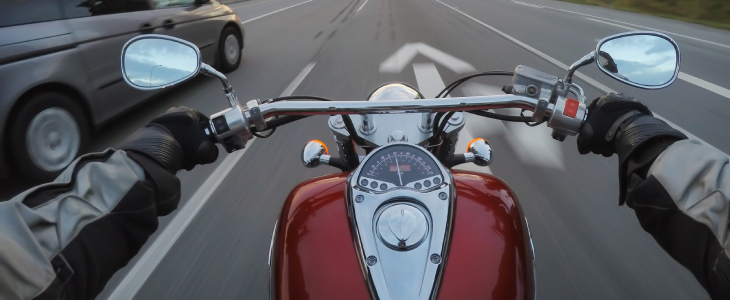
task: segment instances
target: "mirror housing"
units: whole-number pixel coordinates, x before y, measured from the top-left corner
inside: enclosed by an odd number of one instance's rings
[[[596,64],[601,71],[613,78],[626,84],[643,89],[660,89],[668,86],[675,81],[679,73],[681,57],[679,48],[676,42],[666,35],[657,32],[645,31],[633,31],[610,36],[603,39],[598,43],[594,55]]]
[[[169,87],[188,80],[199,73],[201,66],[201,55],[199,49],[193,44],[184,40],[169,36],[155,34],[139,35],[131,39],[123,46],[121,58],[122,75],[127,84],[137,89],[144,90],[155,90]]]

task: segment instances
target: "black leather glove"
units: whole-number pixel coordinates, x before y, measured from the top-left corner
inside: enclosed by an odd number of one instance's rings
[[[634,98],[619,94],[610,93],[594,100],[588,107],[588,116],[578,135],[577,140],[578,149],[580,154],[586,154],[590,152],[608,157],[612,156],[616,151],[614,140],[615,140],[616,131],[621,122],[632,116],[642,114],[652,116],[651,111],[644,105]]]
[[[622,94],[609,93],[593,101],[588,108],[588,117],[577,138],[578,150],[582,155],[591,152],[609,157],[616,153],[619,159],[619,180],[620,188],[619,205],[623,204],[625,199],[628,174],[641,170],[645,173],[649,166],[660,153],[675,141],[687,138],[684,134],[668,125],[663,121],[654,117],[649,109],[634,98],[628,97]],[[638,153],[642,153],[651,148],[652,158],[644,157],[637,161],[642,161],[640,166],[635,160],[633,165],[629,166],[632,156]]]
[[[201,128],[208,123],[208,118],[198,111],[185,107],[173,107],[164,114],[153,120],[146,126],[138,130],[117,148],[121,149],[141,152],[153,158],[169,171],[174,173],[181,169],[192,170],[197,164],[206,164],[214,162],[218,156],[218,149]]]

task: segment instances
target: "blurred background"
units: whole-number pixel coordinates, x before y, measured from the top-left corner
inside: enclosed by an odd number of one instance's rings
[[[563,77],[567,66],[595,49],[597,41],[607,36],[631,30],[658,30],[676,39],[683,54],[679,78],[671,87],[656,91],[639,90],[612,80],[592,65],[583,68],[577,80],[590,100],[608,91],[621,91],[636,97],[673,125],[727,153],[730,149],[730,33],[730,2],[719,0],[569,0],[255,0],[243,1],[187,0],[5,0],[0,6],[0,201],[8,199],[34,184],[50,181],[79,154],[110,148],[171,106],[189,106],[209,115],[229,106],[217,79],[200,76],[164,92],[134,90],[121,78],[120,50],[129,38],[146,33],[173,35],[198,45],[205,61],[225,73],[241,101],[291,95],[315,95],[333,99],[360,101],[383,82],[402,81],[418,87],[429,97],[453,80],[473,71],[510,70],[521,64]],[[618,207],[617,158],[578,155],[574,137],[560,143],[550,138],[550,129],[469,117],[466,125],[471,136],[488,138],[495,152],[491,172],[509,183],[521,201],[535,244],[537,296],[544,299],[706,299],[707,295],[691,274],[665,254],[640,227],[629,207]],[[251,141],[243,153],[223,154],[216,163],[178,173],[183,183],[183,199],[177,212],[163,218],[160,228],[130,265],[115,275],[98,299],[116,298],[123,289],[136,299],[268,299],[268,249],[274,222],[289,191],[303,180],[337,171],[327,166],[306,170],[300,163],[300,150],[308,140],[318,139],[335,148],[325,117],[312,117],[280,129],[270,138]],[[419,55],[395,69],[382,66],[397,50],[421,43],[460,60],[472,68],[457,68],[431,55]],[[475,80],[454,91],[453,96],[494,94],[510,80]],[[147,273],[130,272],[159,239],[171,247],[148,255],[140,264],[148,264]],[[186,225],[179,235],[169,238],[169,226]]]

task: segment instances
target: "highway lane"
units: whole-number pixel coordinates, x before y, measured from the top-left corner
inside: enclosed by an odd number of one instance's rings
[[[526,135],[519,127],[470,118],[470,128],[475,135],[488,137],[495,148],[494,173],[509,182],[520,198],[532,228],[536,246],[538,294],[540,298],[702,298],[706,295],[686,271],[675,263],[642,231],[629,209],[616,207],[617,187],[615,159],[578,155],[571,139],[557,147],[559,152],[551,157],[563,157],[562,167],[523,164],[518,148],[529,148],[528,139],[514,138]],[[362,1],[317,0],[305,5],[248,23],[247,49],[242,71],[250,75],[232,82],[249,86],[250,81],[267,82],[252,88],[270,93],[266,97],[278,95],[307,62],[315,61],[316,65],[296,90],[296,94],[315,94],[333,98],[356,99],[383,81],[397,80],[414,83],[416,78],[409,67],[399,74],[385,74],[378,71],[378,64],[406,42],[423,42],[467,61],[480,70],[511,69],[518,64],[524,64],[562,76],[564,71],[437,2],[371,0],[359,11]],[[269,140],[256,140],[240,162],[193,221],[137,294],[138,299],[266,298],[268,277],[266,259],[272,226],[284,197],[295,184],[312,176],[334,172],[326,167],[305,170],[299,163],[299,149],[307,140],[317,138],[330,143],[324,118],[312,118],[280,130]],[[478,3],[466,1],[455,5],[485,21],[493,19],[494,15],[478,15],[495,12],[503,17],[495,25],[522,29],[513,21],[535,7],[524,7],[505,1]],[[578,35],[564,51],[554,45],[533,44],[536,39],[524,39],[533,46],[567,64],[589,52],[596,39]],[[586,66],[586,74],[617,90],[634,90],[617,84]],[[706,138],[708,128],[695,128],[694,133],[723,148],[721,139]],[[437,69],[446,82],[458,78],[457,74],[439,65]],[[671,120],[679,124],[683,118],[703,118],[703,113],[684,110],[687,115]],[[615,28],[594,28],[597,38],[615,33]],[[288,69],[275,78],[260,79],[272,70]],[[479,93],[478,86],[456,92],[462,94]],[[585,85],[588,95],[600,94],[595,88]],[[582,27],[601,25],[584,19]],[[556,24],[554,30],[566,30],[567,24]],[[697,90],[703,100],[712,96],[701,90]],[[483,81],[484,84],[501,85],[504,81]],[[662,98],[647,93],[648,102]],[[540,151],[527,151],[527,155],[542,156]],[[236,87],[240,93],[248,94],[250,90]],[[415,62],[429,62],[426,58],[418,57]],[[281,8],[297,2],[282,2]],[[554,22],[554,17],[545,17],[545,22]],[[540,24],[528,24],[523,31]],[[551,28],[542,23],[541,29]]]
[[[623,298],[699,299],[707,297],[688,272],[671,260],[640,228],[630,209],[617,207],[616,159],[578,155],[572,138],[561,144],[545,138],[546,130],[469,117],[469,127],[473,135],[487,137],[495,148],[494,174],[508,181],[519,197],[532,229],[537,255],[537,289],[539,298]],[[241,100],[279,96],[306,65],[317,62],[294,93],[360,101],[379,83],[396,80],[416,84],[413,68],[407,67],[399,74],[380,73],[377,66],[405,43],[422,42],[467,61],[479,70],[512,69],[520,63],[558,75],[565,74],[561,69],[438,2],[407,0],[316,0],[260,18],[255,18],[304,2],[304,0],[265,0],[231,4],[246,23],[247,35],[241,68],[228,76]],[[266,260],[273,222],[289,190],[304,179],[333,172],[332,168],[303,169],[299,160],[300,148],[310,139],[321,139],[334,148],[324,117],[316,117],[279,129],[271,139],[254,141],[137,293],[136,299],[267,299],[268,271]],[[568,65],[592,49],[597,39],[623,30],[617,27],[593,21],[578,15],[502,1],[451,0],[446,2]],[[730,112],[726,100],[681,80],[665,91],[647,92],[620,85],[589,66],[582,72],[611,88],[636,94],[667,118],[726,152],[730,147],[719,126],[727,123],[721,116]],[[94,144],[95,150],[111,146],[171,105],[188,105],[209,114],[227,106],[218,83],[209,78],[198,78],[134,110],[104,129]],[[714,46],[677,39],[686,57],[683,70],[702,79],[722,78],[714,83],[730,87],[721,70],[728,52]],[[677,22],[550,1],[534,2],[591,14],[598,14],[640,25],[661,28],[712,40],[711,32]],[[221,162],[223,157],[215,164],[179,174],[183,183],[183,205]],[[115,276],[99,299],[105,299],[129,271],[128,267]],[[460,75],[438,64],[439,75],[448,83]],[[484,86],[472,85],[456,91],[456,95],[479,94]],[[476,82],[497,86],[507,83],[507,78]],[[589,97],[600,94],[598,90],[584,84]],[[163,218],[159,234],[176,215]],[[693,99],[692,110],[685,108],[681,99]],[[420,55],[413,62],[431,62]]]

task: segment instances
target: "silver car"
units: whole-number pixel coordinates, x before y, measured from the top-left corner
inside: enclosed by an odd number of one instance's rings
[[[121,50],[126,41],[139,34],[150,33],[170,35],[190,41],[199,47],[204,62],[215,65],[219,70],[229,72],[238,68],[244,43],[244,31],[239,18],[232,9],[214,0],[27,0],[0,2],[0,142],[0,178],[7,178],[14,170],[29,179],[46,180],[54,177],[85,149],[93,129],[152,96],[156,92],[133,89],[124,82],[120,69]]]

